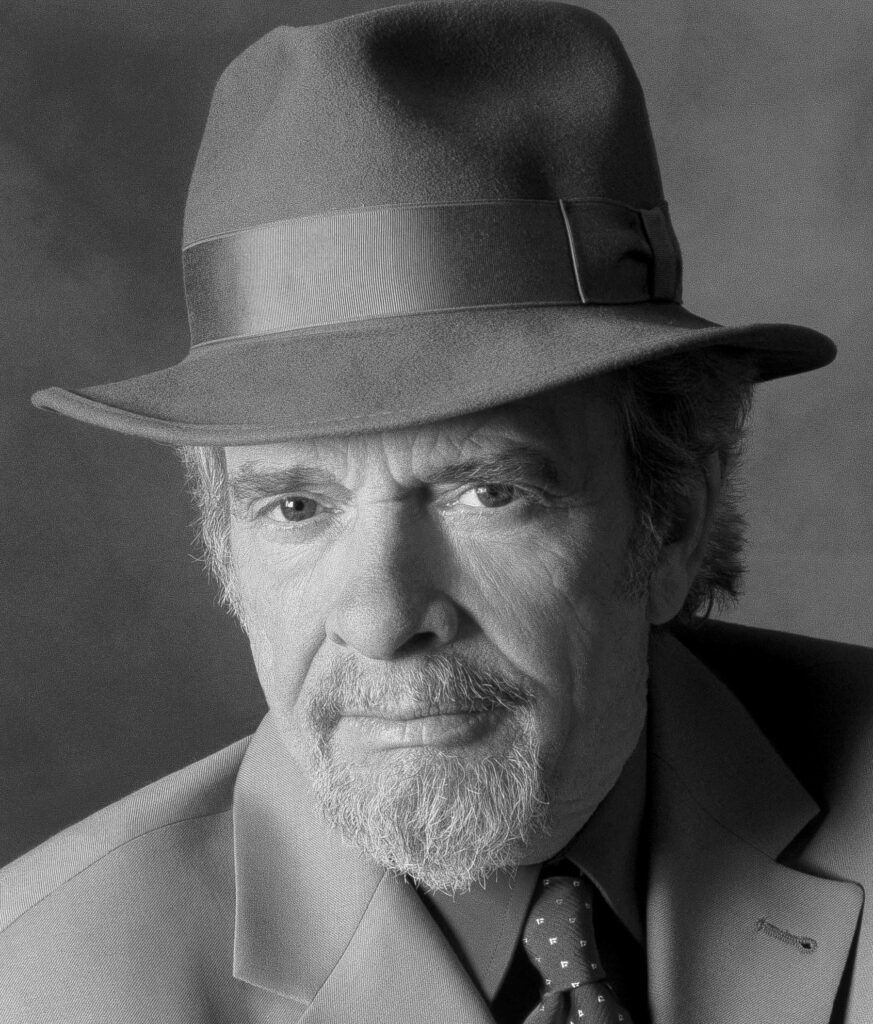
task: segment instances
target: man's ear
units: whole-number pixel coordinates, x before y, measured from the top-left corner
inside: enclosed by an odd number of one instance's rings
[[[662,548],[657,565],[650,579],[647,608],[648,621],[654,626],[669,622],[679,613],[701,564],[709,536],[722,486],[721,464],[717,453],[712,453],[704,462],[702,475],[696,480],[687,500],[684,520],[676,523],[673,536]]]

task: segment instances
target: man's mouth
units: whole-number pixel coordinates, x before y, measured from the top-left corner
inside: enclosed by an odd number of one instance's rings
[[[492,705],[473,707],[469,706],[448,705],[436,707],[428,707],[377,709],[344,713],[338,721],[333,734],[334,741],[362,752],[419,746],[446,748],[476,743],[493,731],[506,713],[505,709],[496,708]]]
[[[420,702],[399,703],[393,702],[390,707],[383,708],[377,707],[343,709],[342,717],[359,718],[371,718],[389,721],[408,721],[445,715],[479,714],[496,709],[494,702],[484,702],[472,703],[450,702],[437,704]]]

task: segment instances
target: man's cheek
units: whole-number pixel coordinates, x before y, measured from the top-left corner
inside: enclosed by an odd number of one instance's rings
[[[603,603],[598,579],[601,569],[591,566],[588,554],[552,539],[522,538],[518,544],[491,545],[488,549],[467,553],[466,594],[462,594],[482,629],[522,668],[534,675],[531,657],[559,663],[565,669],[565,651],[596,631],[599,609]]]
[[[247,620],[247,629],[249,621],[274,634],[280,625],[296,615],[298,608],[305,604],[301,581],[312,576],[303,572],[300,567],[278,546],[243,537],[235,545],[233,551],[238,588]]]
[[[258,675],[259,681],[269,705],[273,707],[277,699],[278,687],[275,649],[269,632],[249,614],[246,624],[246,631],[254,664]]]
[[[316,594],[302,594],[295,580],[280,580],[275,574],[257,570],[250,574],[246,585],[241,589],[244,608],[245,626],[258,676],[270,706],[276,708],[290,708],[296,701],[311,663],[323,641],[323,624],[319,624],[319,601]]]

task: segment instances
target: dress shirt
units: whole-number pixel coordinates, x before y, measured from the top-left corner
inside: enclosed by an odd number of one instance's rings
[[[646,742],[644,733],[614,786],[576,836],[556,857],[570,861],[592,881],[604,905],[595,907],[595,923],[601,955],[609,970],[609,975],[629,1009],[645,1002],[645,983],[642,947],[644,940],[640,870],[641,836],[644,823],[646,780]],[[542,864],[520,866],[514,874],[505,871],[490,877],[484,886],[475,886],[468,892],[456,896],[419,892],[422,899],[486,999],[491,1004],[506,1002],[500,986],[512,984],[511,974],[522,973],[534,982],[523,961],[515,958]]]

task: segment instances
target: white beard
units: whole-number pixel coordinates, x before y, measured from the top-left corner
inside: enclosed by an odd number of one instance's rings
[[[530,842],[546,833],[548,810],[529,697],[516,682],[475,668],[452,656],[439,655],[412,667],[384,669],[378,678],[365,679],[354,662],[342,662],[304,702],[295,717],[306,738],[303,762],[327,822],[348,842],[391,871],[406,875],[430,891],[463,892],[495,871],[517,866]],[[421,747],[397,749],[358,762],[344,757],[331,744],[332,731],[346,709],[388,708],[400,697],[429,709],[466,709],[503,708],[510,718],[502,751],[478,755]]]

